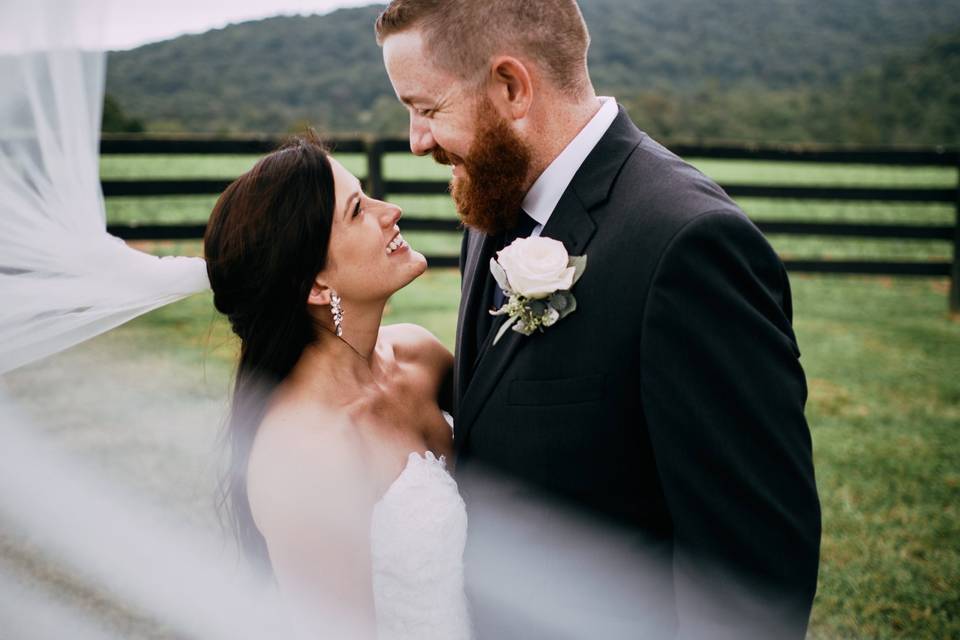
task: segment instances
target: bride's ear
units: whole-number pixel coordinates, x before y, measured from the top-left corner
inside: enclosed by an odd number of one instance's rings
[[[331,302],[332,289],[318,276],[315,280],[311,288],[307,301],[308,305],[319,306],[329,306]]]

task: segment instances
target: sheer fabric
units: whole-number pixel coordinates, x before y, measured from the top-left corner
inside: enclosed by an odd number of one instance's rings
[[[69,0],[34,0],[30,3],[0,3],[0,374],[69,347],[104,332],[146,312],[208,288],[204,262],[198,258],[159,258],[133,249],[106,232],[106,218],[98,171],[99,131],[104,88],[106,57],[99,42],[97,22],[86,18],[106,10],[105,3]]]

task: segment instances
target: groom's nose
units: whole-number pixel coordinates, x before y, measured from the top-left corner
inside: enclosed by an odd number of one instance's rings
[[[412,153],[418,156],[422,156],[428,154],[436,145],[428,123],[425,118],[419,117],[415,114],[411,116],[409,134],[410,146]]]

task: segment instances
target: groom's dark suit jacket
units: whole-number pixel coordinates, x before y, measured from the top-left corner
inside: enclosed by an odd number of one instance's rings
[[[496,346],[491,344],[499,319],[482,345],[476,339],[478,317],[489,310],[489,261],[497,240],[468,229],[461,252],[462,285],[454,385],[457,478],[469,512],[468,581],[474,578],[474,616],[482,640],[543,637],[639,637],[639,623],[656,620],[644,637],[803,637],[817,581],[821,521],[805,410],[807,388],[793,329],[790,287],[783,265],[760,232],[716,184],[640,131],[622,110],[571,181],[541,235],[562,241],[571,255],[588,255],[586,273],[574,288],[578,310],[544,332],[525,337],[510,330]],[[564,534],[568,506],[597,523],[596,535]],[[611,567],[644,566],[644,577],[618,575]],[[587,620],[595,634],[577,628],[578,615]],[[526,568],[524,557],[541,558]],[[604,631],[596,625],[620,620]]]

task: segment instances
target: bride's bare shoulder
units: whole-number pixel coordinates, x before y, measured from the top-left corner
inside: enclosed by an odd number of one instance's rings
[[[369,455],[362,437],[346,416],[325,408],[317,403],[290,400],[273,403],[260,425],[251,448],[247,469],[247,483],[248,497],[255,520],[261,528],[270,528],[271,523],[287,520],[291,513],[300,513],[306,504],[329,504],[329,500],[343,492],[345,486],[354,490],[353,500],[360,505],[374,499],[375,489],[366,486],[370,483]]]
[[[404,360],[412,360],[440,367],[453,366],[453,355],[435,335],[422,326],[409,323],[382,326],[380,332],[380,339],[392,346],[398,357]]]

